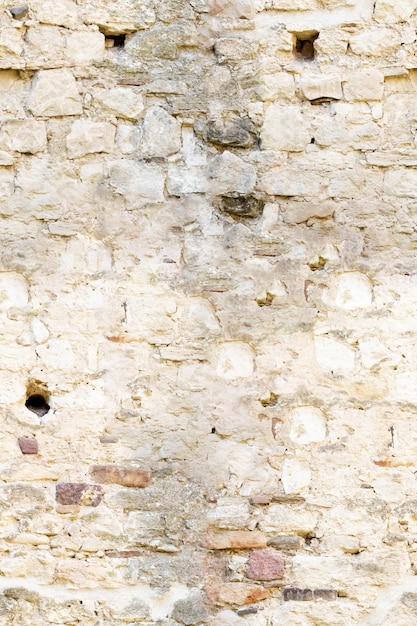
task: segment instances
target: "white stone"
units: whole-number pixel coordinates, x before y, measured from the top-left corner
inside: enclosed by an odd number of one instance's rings
[[[306,75],[303,75],[300,81],[300,87],[305,97],[310,100],[313,100],[321,98],[329,98],[337,100],[341,99],[343,95],[340,75],[335,75],[310,74]]]
[[[315,337],[315,346],[316,358],[319,366],[326,370],[330,370],[332,372],[352,371],[355,367],[355,351],[346,345],[330,337],[320,336]]]
[[[320,409],[310,406],[303,406],[292,409],[289,414],[290,424],[290,439],[294,442],[301,445],[308,444],[315,442],[319,442],[325,439],[326,435],[326,420],[324,415]]]
[[[131,205],[139,205],[148,202],[164,202],[164,186],[165,178],[163,172],[158,166],[140,163],[130,160],[119,160],[110,163],[110,185],[114,188],[116,192],[124,196]]]
[[[65,54],[67,59],[77,64],[87,64],[94,60],[100,60],[104,54],[105,48],[105,36],[100,32],[88,32],[83,31],[79,32],[72,32],[67,37]]]
[[[130,154],[136,150],[138,146],[140,139],[141,135],[140,131],[136,125],[135,126],[126,124],[118,124],[116,134],[116,144],[123,154]]]
[[[380,363],[383,362],[384,365],[398,365],[401,359],[400,355],[392,353],[378,338],[370,336],[361,338],[358,343],[362,362],[366,368],[371,368]]]
[[[248,193],[253,190],[256,180],[256,170],[253,165],[244,162],[241,158],[226,150],[220,155],[213,158],[208,167],[208,175],[211,180],[210,190],[216,194],[241,193]]]
[[[28,303],[29,294],[28,293],[28,287],[25,279],[21,275],[14,272],[0,272],[0,311],[5,311],[12,307],[21,308],[25,307]]]
[[[143,123],[143,129],[144,151],[148,156],[159,157],[167,156],[178,152],[181,148],[181,126],[179,122],[162,108],[156,106],[150,108],[146,114]]]
[[[269,106],[266,112],[264,122],[261,131],[261,146],[263,150],[281,150],[298,152],[303,151],[310,142],[311,136],[308,125],[298,107],[292,105],[284,106],[275,102]]]
[[[37,318],[34,318],[31,323],[31,328],[34,340],[38,343],[43,343],[48,340],[50,335],[48,330],[43,322]]]
[[[338,276],[336,283],[335,305],[346,310],[354,310],[360,308],[368,308],[372,303],[372,284],[365,275],[358,272],[346,272]]]
[[[294,78],[292,75],[285,72],[267,73],[262,72],[260,76],[260,83],[259,87],[260,93],[260,97],[265,101],[274,101],[278,99],[291,100],[295,94],[295,83]]]
[[[208,7],[209,5],[209,11],[212,16],[225,17],[237,19],[242,18],[249,19],[253,19],[256,13],[256,8],[253,0],[209,0]]]
[[[69,158],[74,158],[81,157],[87,154],[102,152],[111,152],[113,148],[116,128],[113,124],[105,122],[92,122],[85,120],[76,120],[72,125],[70,134],[67,137],[67,149]]]
[[[384,75],[378,70],[370,68],[368,69],[364,69],[356,72],[352,72],[347,78],[344,84],[343,88],[345,96],[348,101],[368,101],[381,100],[384,89]]]
[[[417,0],[377,0],[375,4],[374,12],[373,16],[375,20],[386,24],[389,23],[393,23],[406,22],[417,8]]]
[[[379,57],[393,53],[401,46],[401,38],[398,32],[392,29],[386,28],[367,28],[366,30],[352,36],[349,40],[349,44],[352,50],[355,54]]]
[[[130,120],[137,120],[141,118],[144,108],[143,96],[139,93],[137,87],[121,86],[107,89],[103,88],[96,88],[92,93],[94,102],[99,105],[102,110],[113,114],[117,117]]]
[[[253,374],[254,362],[254,356],[252,350],[247,344],[240,342],[227,342],[220,345],[218,352],[217,369],[217,374],[222,378],[232,380],[249,377]]]
[[[396,400],[402,402],[406,402],[417,403],[417,371],[405,371],[403,372],[398,372],[395,379],[396,393]]]
[[[286,494],[295,493],[309,486],[311,481],[311,471],[309,463],[307,461],[294,458],[292,459],[285,459],[282,465],[281,480]]]
[[[417,197],[417,170],[412,168],[405,168],[401,169],[391,169],[385,173],[384,182],[384,193],[391,196],[404,197],[409,197],[413,198]]]
[[[247,622],[246,620],[240,617],[234,612],[230,610],[223,610],[216,615],[210,622],[210,626],[246,626]]]
[[[141,30],[148,29],[156,20],[154,4],[153,0],[138,0],[133,3],[129,0],[120,0],[116,3],[112,0],[101,0],[99,4],[94,0],[83,0],[81,9],[85,23],[97,25],[104,34],[109,36],[135,32]]]
[[[175,165],[171,165],[168,169],[167,187],[169,194],[176,196],[193,193],[204,193],[208,191],[209,187],[209,182],[207,176],[206,168],[197,166]]]
[[[258,186],[260,190],[270,194],[285,196],[317,196],[324,178],[313,171],[304,171],[289,167],[276,167],[267,172],[261,179]]]
[[[70,0],[36,0],[33,6],[38,21],[45,24],[51,24],[68,28],[75,28],[78,24],[78,8],[76,3]]]
[[[44,122],[31,119],[25,120],[8,120],[2,124],[0,132],[0,144],[4,149],[14,151],[33,154],[46,149],[47,144],[46,129]]]
[[[28,97],[27,106],[29,110],[33,115],[43,117],[51,117],[81,114],[82,110],[81,99],[74,76],[69,70],[65,69],[40,70],[33,82],[32,89]]]

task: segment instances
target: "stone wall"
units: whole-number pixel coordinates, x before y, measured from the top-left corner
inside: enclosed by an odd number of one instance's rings
[[[0,450],[0,624],[21,626],[74,625],[350,626],[411,626],[417,619],[417,338],[417,96],[417,0],[32,0],[22,7],[2,0],[0,23],[0,213],[1,217],[0,326],[0,396],[2,419]]]

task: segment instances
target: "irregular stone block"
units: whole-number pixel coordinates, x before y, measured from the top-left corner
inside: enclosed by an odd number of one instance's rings
[[[149,28],[155,21],[156,17],[152,0],[139,0],[133,4],[130,0],[120,0],[116,3],[112,0],[101,0],[99,6],[95,0],[85,0],[82,6],[82,13],[85,24],[96,24],[105,35],[114,36],[138,31]]]
[[[157,166],[135,162],[134,160],[124,160],[115,161],[110,164],[110,185],[114,187],[115,191],[126,197],[126,200],[133,205],[140,205],[149,202],[164,202],[164,188],[165,178],[161,169]]]
[[[255,531],[243,531],[233,531],[218,533],[211,532],[203,536],[201,544],[206,548],[210,550],[237,549],[262,548],[266,546],[266,537],[263,532]]]
[[[142,115],[144,108],[143,96],[138,92],[136,88],[127,86],[121,86],[108,89],[101,88],[93,91],[94,102],[98,104],[104,111],[114,114],[116,117],[129,120],[138,120]]]
[[[169,194],[180,197],[185,194],[196,193],[204,193],[208,191],[209,187],[209,183],[206,171],[206,168],[196,166],[178,165],[169,165],[168,172],[167,188]]]
[[[0,145],[5,149],[25,153],[33,154],[46,149],[47,143],[46,130],[44,122],[29,119],[27,120],[8,120],[2,124],[0,134]]]
[[[297,536],[273,536],[268,538],[267,545],[274,548],[282,550],[298,550],[301,546],[301,538]]]
[[[67,36],[65,52],[66,58],[78,65],[87,64],[95,60],[100,60],[103,56],[105,49],[105,36],[100,32],[88,32],[83,31],[79,32],[72,32]]]
[[[42,70],[38,72],[33,82],[31,91],[28,98],[27,103],[28,110],[35,116],[44,117],[57,117],[69,115],[78,115],[82,113],[82,106],[81,99],[74,76],[68,69],[52,69],[50,70]]]
[[[189,597],[177,601],[174,605],[172,613],[172,618],[185,625],[186,626],[190,626],[197,624],[206,623],[207,617],[207,611],[205,605],[204,607],[203,599],[200,592],[193,592]]]
[[[384,83],[384,76],[380,71],[370,68],[368,69],[364,69],[350,74],[344,84],[343,88],[345,96],[348,101],[370,101],[379,100],[383,97]]]
[[[261,132],[261,148],[264,150],[279,150],[299,152],[304,150],[311,140],[311,133],[309,132],[308,125],[304,119],[298,107],[292,105],[284,106],[275,102],[269,106],[266,112],[264,121]]]
[[[245,194],[249,193],[253,190],[256,180],[256,170],[253,165],[245,163],[242,159],[228,151],[224,151],[221,155],[214,157],[210,163],[208,169],[208,174],[211,181],[211,192],[217,195],[223,195],[232,193]]]
[[[346,310],[354,310],[369,307],[372,303],[373,292],[372,291],[372,285],[367,276],[358,272],[345,272],[339,276],[336,282],[335,305]]]
[[[31,5],[35,11],[37,19],[40,23],[49,24],[66,27],[67,28],[77,28],[79,17],[77,4],[71,0],[36,0],[36,2]]]
[[[242,378],[246,378],[252,375],[254,366],[254,355],[249,345],[239,342],[228,342],[220,345],[218,353],[217,374],[223,378],[230,380]]]
[[[322,441],[326,436],[326,420],[321,410],[315,407],[306,406],[291,409],[289,417],[291,426],[290,431],[290,439],[298,444],[303,445]]]
[[[28,287],[24,277],[17,273],[13,272],[0,272],[0,310],[5,311],[11,307],[22,308],[28,304]]]
[[[281,196],[315,196],[319,194],[321,186],[323,182],[323,177],[314,171],[301,171],[291,167],[278,167],[272,169],[263,176],[260,181],[258,186],[260,190],[270,194]]]
[[[283,597],[284,601],[308,601],[313,600],[313,591],[310,589],[287,588],[283,590]]]
[[[95,465],[90,469],[90,473],[93,479],[102,484],[109,484],[109,483],[122,485],[128,487],[146,487],[150,484],[151,475],[150,471],[141,469],[133,466],[120,466],[108,464],[109,465]]]
[[[156,106],[150,108],[146,114],[143,123],[143,131],[144,151],[148,156],[155,157],[163,157],[174,154],[180,150],[181,146],[181,126],[179,122],[162,108]]]
[[[380,57],[394,53],[401,46],[401,36],[395,30],[388,28],[367,28],[363,32],[353,35],[349,40],[350,47],[354,54],[371,56],[376,57]]]
[[[211,603],[218,605],[232,604],[233,605],[244,605],[258,602],[269,597],[270,591],[259,585],[239,582],[233,582],[231,583],[213,583],[207,586],[205,590],[208,598]]]
[[[203,130],[203,137],[206,142],[225,146],[242,147],[250,147],[256,139],[256,130],[252,121],[248,118],[243,118],[236,116],[230,120],[225,121],[221,120],[213,120],[208,122]]]
[[[285,564],[283,558],[278,554],[270,550],[267,549],[263,550],[256,550],[251,553],[248,560],[246,568],[246,576],[251,579],[255,580],[268,581],[274,580],[282,578],[284,574]]]
[[[34,439],[27,438],[23,437],[19,437],[18,439],[18,443],[22,454],[38,454],[38,442]]]
[[[293,493],[309,486],[311,481],[311,470],[308,462],[297,458],[285,459],[282,465],[281,480],[286,493]]]
[[[322,99],[338,100],[343,97],[341,82],[341,77],[338,75],[303,75],[300,82],[300,87],[305,97],[310,101]]]
[[[87,154],[103,152],[111,152],[113,148],[116,128],[113,124],[105,122],[92,122],[85,120],[77,120],[72,125],[70,134],[66,137],[67,149],[69,158],[75,158],[83,156]]]
[[[254,218],[259,217],[263,209],[265,203],[262,199],[252,195],[229,194],[222,196],[218,200],[216,204],[221,211],[237,218],[242,217]]]
[[[237,19],[253,19],[256,14],[256,8],[253,0],[235,0],[231,3],[230,0],[209,0],[209,11],[210,15],[221,17],[225,17]]]
[[[321,368],[335,372],[352,371],[355,367],[355,350],[331,337],[319,336],[315,338],[315,349],[317,361]]]
[[[417,186],[417,170],[410,168],[403,168],[401,169],[394,169],[386,172],[384,179],[384,193],[391,196],[404,197],[415,197]]]
[[[98,506],[101,501],[103,493],[102,487],[99,485],[92,485],[84,483],[57,483],[56,488],[56,500],[59,504],[66,505]]]
[[[399,2],[396,0],[376,0],[373,16],[373,18],[377,21],[385,23],[393,23],[406,22],[410,17],[417,7],[417,0],[403,0]]]

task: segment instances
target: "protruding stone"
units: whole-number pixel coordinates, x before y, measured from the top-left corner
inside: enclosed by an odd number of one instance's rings
[[[259,585],[239,582],[234,582],[230,583],[224,583],[212,584],[206,587],[206,593],[210,602],[217,605],[225,605],[229,604],[234,605],[242,605],[254,603],[268,598],[270,594],[269,590],[266,589]]]
[[[56,488],[56,500],[59,504],[66,505],[98,506],[101,501],[103,493],[102,487],[99,485],[94,485],[83,483],[57,483]]]
[[[311,481],[311,472],[309,464],[305,461],[297,458],[285,459],[282,466],[281,480],[285,491],[287,494],[297,492],[302,489],[308,487]]]
[[[243,218],[254,218],[259,217],[265,204],[263,200],[253,195],[230,194],[228,195],[224,195],[218,200],[217,205],[221,211],[230,215],[236,218],[242,217]]]
[[[248,194],[253,190],[256,180],[256,171],[253,165],[246,163],[239,157],[229,151],[225,151],[220,155],[216,156],[209,165],[208,170],[208,174],[211,181],[211,189],[213,193],[217,195],[238,194]]]
[[[122,466],[107,464],[109,465],[93,465],[90,470],[90,474],[95,481],[102,484],[117,484],[129,487],[143,488],[149,485],[151,477],[150,471],[131,466]]]
[[[196,624],[206,623],[207,617],[207,611],[202,598],[200,592],[194,592],[192,595],[184,599],[181,599],[175,602],[172,613],[172,618],[185,625],[186,626],[192,626]]]
[[[156,106],[150,108],[146,113],[143,124],[143,130],[144,150],[147,156],[156,157],[163,157],[174,154],[180,150],[181,146],[181,125],[177,120],[161,107]]]
[[[272,536],[268,538],[267,545],[274,548],[281,550],[298,550],[301,546],[301,538],[298,536]]]
[[[341,81],[341,77],[338,75],[322,75],[307,75],[303,76],[300,82],[300,87],[305,97],[310,101],[326,99],[333,100],[340,100],[343,96]]]
[[[74,158],[81,157],[88,154],[103,152],[107,153],[111,152],[114,144],[115,132],[115,125],[105,122],[91,122],[87,120],[78,120],[73,123],[70,134],[67,137],[67,148],[69,158]]]
[[[28,109],[34,116],[45,117],[57,117],[69,115],[78,115],[82,113],[82,106],[81,99],[74,76],[69,70],[65,69],[40,70],[34,80],[32,88],[28,98],[27,105]]]
[[[256,138],[256,133],[254,125],[249,118],[237,117],[225,122],[215,120],[209,121],[203,131],[204,140],[209,143],[225,146],[242,147],[250,147],[254,142]]]
[[[349,75],[344,85],[344,92],[345,96],[348,101],[368,101],[379,100],[383,97],[384,83],[384,76],[380,71],[370,68],[354,72]]]
[[[285,564],[283,558],[275,552],[271,550],[266,549],[264,550],[256,550],[251,553],[247,563],[246,572],[247,577],[254,580],[269,581],[282,578],[284,574]]]
[[[22,454],[38,454],[38,442],[34,439],[23,437],[19,437],[18,439],[18,443]]]

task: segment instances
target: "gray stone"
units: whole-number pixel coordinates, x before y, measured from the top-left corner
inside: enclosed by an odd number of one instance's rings
[[[177,601],[174,605],[172,613],[172,617],[186,626],[191,626],[195,624],[206,623],[207,616],[207,612],[200,593],[197,592],[192,594],[189,598]]]

